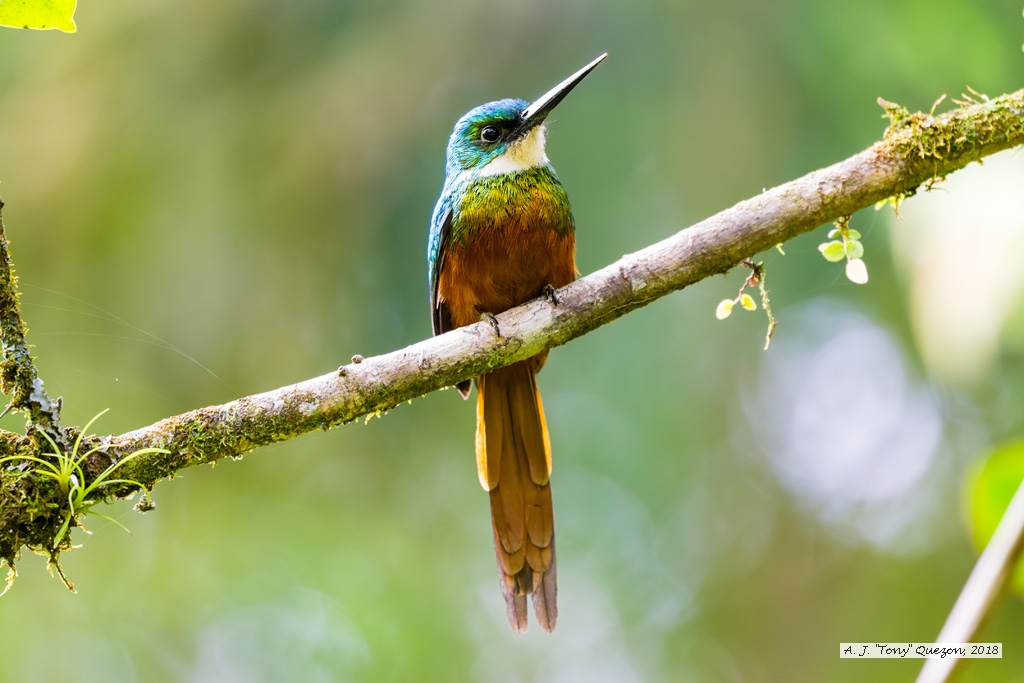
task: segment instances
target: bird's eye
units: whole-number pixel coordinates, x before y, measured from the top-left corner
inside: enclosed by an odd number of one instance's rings
[[[482,129],[480,136],[481,140],[487,143],[493,143],[499,140],[500,136],[498,129],[493,126],[487,126]]]

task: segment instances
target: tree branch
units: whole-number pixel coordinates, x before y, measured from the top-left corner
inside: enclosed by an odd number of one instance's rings
[[[3,411],[3,415],[13,409],[25,412],[28,417],[28,427],[39,427],[57,443],[66,447],[68,443],[59,422],[60,400],[50,401],[35,367],[25,337],[27,329],[21,317],[18,293],[3,222],[0,214],[0,338],[3,344],[3,356],[0,362],[0,389],[11,401]],[[0,199],[0,211],[4,205]]]
[[[353,362],[328,374],[286,387],[174,416],[127,434],[91,440],[90,446],[104,447],[84,463],[87,476],[93,477],[140,448],[161,447],[168,453],[148,453],[124,462],[117,478],[135,480],[148,488],[183,468],[241,454],[264,445],[383,412],[403,402],[562,345],[674,291],[725,271],[759,252],[887,198],[913,195],[917,188],[985,156],[1024,143],[1024,90],[936,116],[916,113],[879,100],[891,120],[882,140],[855,156],[758,195],[572,283],[557,292],[558,305],[541,298],[496,316],[502,333],[498,337],[489,323],[477,323],[381,356]],[[22,545],[47,548],[64,547],[71,535],[55,539],[53,515],[40,505],[36,475],[0,471],[0,557],[12,563]],[[27,443],[13,435],[0,444],[28,456]],[[133,486],[103,492],[127,496]]]

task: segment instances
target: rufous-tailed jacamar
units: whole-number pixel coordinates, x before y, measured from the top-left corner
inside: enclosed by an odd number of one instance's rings
[[[567,196],[545,153],[546,117],[565,96],[607,56],[603,54],[532,103],[518,99],[506,99],[478,106],[459,119],[448,142],[443,190],[432,215],[427,250],[432,323],[434,335],[480,321],[542,295],[572,282],[576,278],[574,221]],[[526,595],[532,593],[535,615],[543,631],[553,631],[557,619],[555,544],[550,486],[551,456],[549,436],[535,376],[548,356],[546,352],[477,378],[476,458],[480,483],[489,494],[500,580],[512,628],[519,633],[527,629]],[[469,380],[456,387],[465,399],[470,394]]]

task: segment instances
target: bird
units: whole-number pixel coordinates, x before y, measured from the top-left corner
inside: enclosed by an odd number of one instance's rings
[[[544,295],[557,306],[556,290],[576,280],[574,217],[566,193],[546,154],[547,117],[569,92],[608,56],[605,52],[534,101],[504,99],[477,106],[458,119],[447,145],[444,185],[431,217],[427,247],[429,298],[434,336],[487,319],[500,336],[496,314]],[[517,634],[528,630],[527,596],[531,596],[539,628],[551,633],[557,621],[557,591],[554,525],[550,480],[552,461],[550,439],[536,377],[547,358],[548,351],[477,377],[476,433],[475,444],[479,483],[488,494],[500,582],[510,625]],[[471,379],[455,386],[464,399],[470,397]]]

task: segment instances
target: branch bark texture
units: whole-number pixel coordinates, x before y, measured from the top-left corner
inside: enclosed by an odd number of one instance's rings
[[[911,195],[920,187],[983,157],[1024,143],[1024,94],[1023,90],[936,116],[917,113],[880,101],[891,120],[882,140],[850,158],[753,197],[582,278],[557,292],[557,306],[541,298],[499,315],[500,337],[487,322],[465,327],[388,354],[353,362],[325,375],[279,389],[188,412],[122,435],[91,439],[90,446],[106,444],[84,464],[92,477],[139,448],[157,447],[170,451],[134,457],[118,470],[118,477],[137,481],[148,487],[186,467],[238,455],[268,444],[386,411],[405,401],[516,362],[583,335],[665,295],[729,269],[757,253],[885,199]],[[0,557],[12,561],[21,546],[54,543],[54,538],[23,527],[20,533],[5,527],[11,519],[28,520],[28,514],[10,515],[0,516]],[[3,506],[19,505],[17,491],[30,476],[3,479]],[[0,447],[24,448],[25,440],[0,440]],[[107,493],[128,494],[130,487]]]

